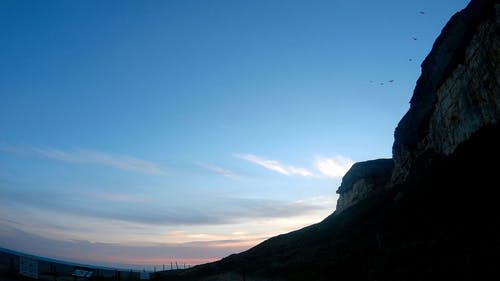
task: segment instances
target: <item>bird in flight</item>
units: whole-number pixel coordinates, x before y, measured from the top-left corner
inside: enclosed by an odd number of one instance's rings
[[[415,37],[412,37],[413,40],[417,40],[419,38]]]
[[[394,82],[394,79],[392,79],[387,82],[391,82],[390,83]]]
[[[426,14],[425,13],[425,11],[420,11],[419,13],[422,15]]]

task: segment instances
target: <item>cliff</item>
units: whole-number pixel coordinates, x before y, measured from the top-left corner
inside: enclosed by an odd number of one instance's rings
[[[487,126],[497,124],[500,119],[500,54],[498,29],[500,20],[498,4],[494,6],[493,1],[471,1],[467,8],[456,14],[449,21],[436,41],[430,53],[422,63],[422,73],[417,82],[410,104],[410,108],[395,129],[393,149],[394,167],[390,181],[379,184],[370,184],[360,185],[346,192],[343,181],[337,192],[340,196],[337,206],[337,212],[368,198],[382,188],[394,188],[404,183],[414,173],[426,167],[418,167],[417,162],[425,166],[435,158],[451,155],[460,144],[466,141],[475,133]],[[387,173],[381,165],[379,177],[386,179]],[[350,170],[344,178],[351,177]],[[363,178],[357,178],[361,183]],[[352,169],[358,168],[354,165]]]
[[[355,163],[344,176],[340,186],[337,191],[340,196],[337,202],[336,211],[339,212],[357,203],[370,197],[377,192],[383,191],[391,176],[394,168],[394,163],[392,159],[378,159],[369,161]]]
[[[496,276],[500,267],[500,209],[497,198],[499,168],[496,163],[500,157],[500,73],[499,67],[500,4],[493,0],[473,0],[466,8],[452,17],[436,41],[430,53],[422,64],[422,73],[416,84],[409,110],[395,129],[392,159],[380,159],[357,163],[346,173],[338,190],[340,196],[337,206],[338,210],[321,222],[296,231],[271,238],[245,252],[229,256],[217,262],[198,266],[185,271],[163,273],[158,276],[164,280],[412,280],[490,280]]]
[[[451,155],[458,145],[469,139],[471,135],[487,125],[496,124],[500,118],[500,67],[499,33],[500,7],[493,1],[471,1],[467,8],[452,17],[436,41],[431,51],[422,64],[422,74],[418,80],[410,104],[410,109],[399,123],[395,131],[395,139],[393,147],[393,156],[396,168],[392,177],[392,186],[405,181],[419,158],[433,158],[429,155]]]

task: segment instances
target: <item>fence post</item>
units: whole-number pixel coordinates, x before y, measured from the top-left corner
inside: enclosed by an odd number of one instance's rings
[[[14,271],[14,258],[12,257],[10,257],[10,263],[9,267],[10,273],[13,273]]]

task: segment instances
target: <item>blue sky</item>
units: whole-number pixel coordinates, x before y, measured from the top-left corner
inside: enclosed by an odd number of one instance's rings
[[[405,112],[420,70],[420,64],[450,16],[464,7],[468,1],[221,1],[13,1],[0,1],[0,236],[0,246],[50,257],[100,264],[148,266],[176,261],[193,264],[213,260],[244,250],[269,237],[318,222],[335,210],[336,192],[343,174],[354,162],[391,156],[394,128]]]

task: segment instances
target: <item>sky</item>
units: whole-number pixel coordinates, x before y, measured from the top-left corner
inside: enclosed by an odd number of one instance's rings
[[[245,250],[271,237],[319,222],[334,211],[342,176],[354,162],[391,157],[394,128],[409,107],[408,103],[421,70],[420,64],[451,15],[465,7],[468,1],[395,0],[361,1],[334,0],[210,1],[21,1],[0,0],[0,247],[42,256],[97,265],[148,269],[175,261],[192,265],[213,261]]]

